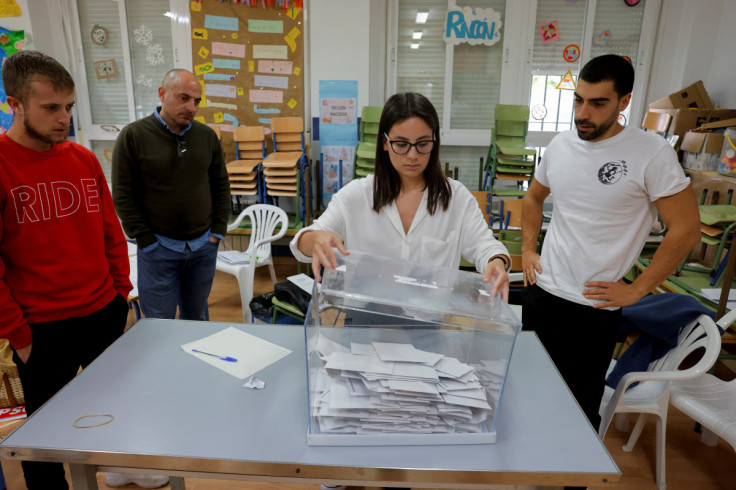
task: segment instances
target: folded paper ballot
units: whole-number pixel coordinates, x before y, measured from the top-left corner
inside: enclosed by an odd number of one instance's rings
[[[217,253],[217,258],[221,260],[230,264],[245,264],[249,263],[252,257],[250,253],[232,250],[228,250],[226,251],[221,251]]]
[[[364,434],[389,433],[447,434],[483,432],[483,424],[493,413],[503,382],[503,360],[488,360],[472,366],[451,357],[418,349],[410,343],[373,342],[369,344],[351,343],[350,349],[320,334],[315,341],[316,348],[325,365],[312,373],[314,381],[312,411],[323,433],[341,433]],[[484,389],[481,380],[492,389]]]

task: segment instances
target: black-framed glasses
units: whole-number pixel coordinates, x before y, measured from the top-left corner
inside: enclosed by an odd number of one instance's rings
[[[186,141],[183,139],[177,138],[177,153],[180,158],[185,156],[187,150],[186,145]]]
[[[401,155],[408,154],[412,147],[416,148],[417,153],[422,154],[430,154],[434,146],[435,140],[424,140],[413,143],[409,143],[408,141],[400,140],[390,140],[388,135],[384,133],[385,138],[389,143],[394,153]]]

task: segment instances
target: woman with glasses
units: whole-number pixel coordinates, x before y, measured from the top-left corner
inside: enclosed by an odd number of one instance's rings
[[[295,257],[302,262],[311,262],[316,280],[320,280],[320,267],[333,268],[337,266],[333,247],[343,254],[349,254],[348,249],[420,263],[454,268],[459,267],[461,256],[474,263],[486,282],[493,281],[493,294],[500,292],[503,299],[508,299],[508,269],[510,258],[505,247],[493,237],[475,199],[462,183],[446,177],[442,171],[439,156],[440,145],[439,120],[436,110],[427,98],[415,92],[393,95],[384,106],[379,125],[380,140],[377,146],[374,175],[352,181],[335,194],[323,215],[310,226],[301,230],[289,244]]]

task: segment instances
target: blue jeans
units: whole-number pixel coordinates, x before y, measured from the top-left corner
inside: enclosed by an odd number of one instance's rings
[[[138,287],[141,306],[144,316],[150,318],[174,319],[178,304],[180,320],[203,320],[208,298],[214,278],[218,246],[218,242],[209,242],[192,252],[187,245],[183,253],[170,250],[157,242],[151,246],[138,250],[137,258],[138,276]]]

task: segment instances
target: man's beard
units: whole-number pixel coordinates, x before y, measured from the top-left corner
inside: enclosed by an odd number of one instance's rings
[[[26,131],[31,137],[46,144],[51,145],[60,143],[64,142],[67,138],[69,133],[69,128],[67,125],[66,131],[62,136],[58,136],[53,133],[46,134],[42,134],[32,126],[28,120],[24,120],[23,124]]]
[[[594,140],[605,134],[618,119],[618,113],[615,113],[612,118],[605,121],[599,125],[595,125],[591,122],[587,120],[582,120],[576,119],[574,120],[579,137],[586,141]],[[593,131],[584,133],[577,129],[578,124],[588,125],[593,127]]]

